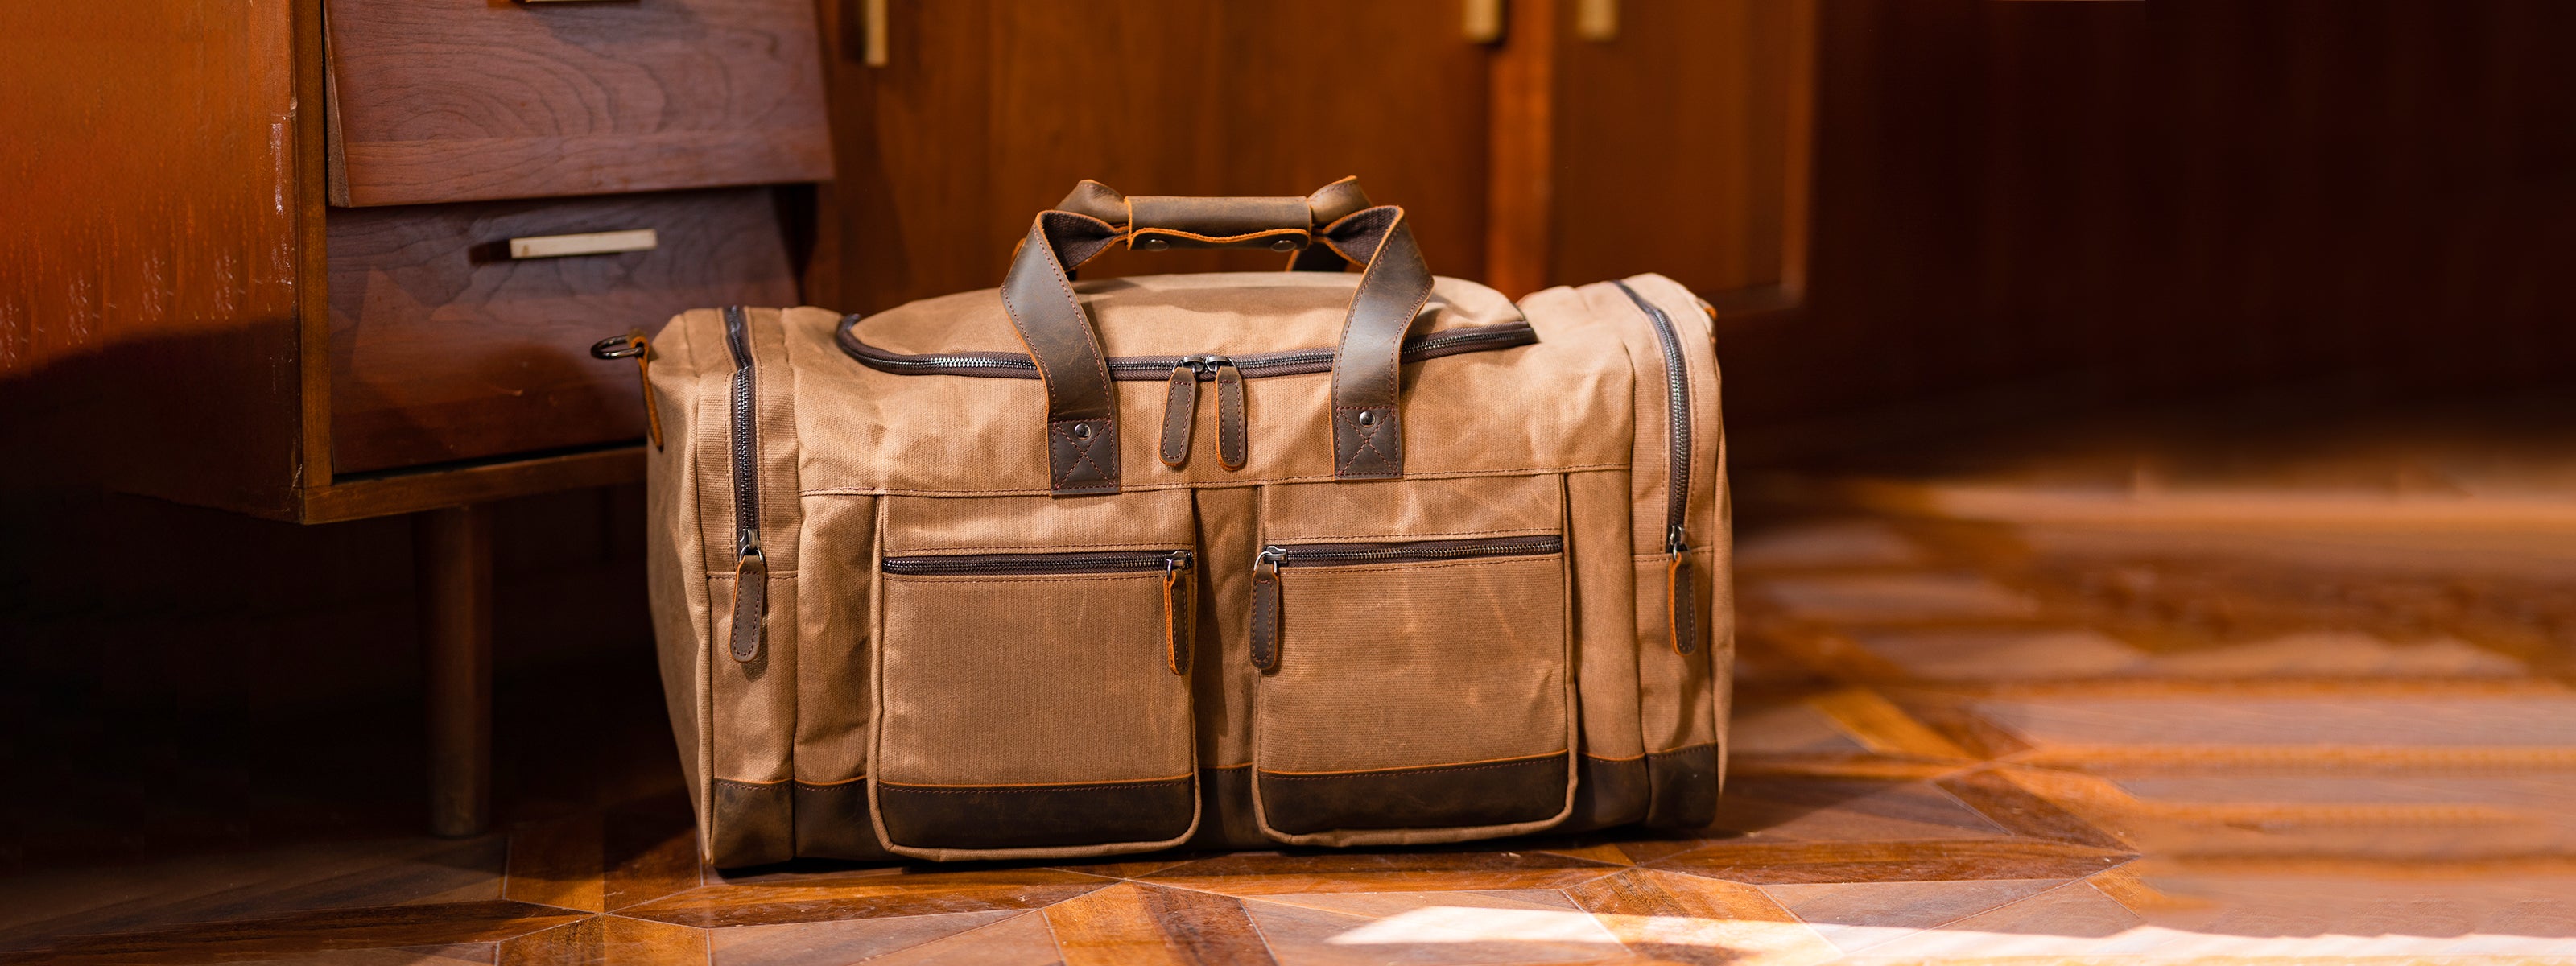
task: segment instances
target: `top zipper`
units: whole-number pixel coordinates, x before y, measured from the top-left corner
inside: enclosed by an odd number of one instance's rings
[[[1678,333],[1667,314],[1645,299],[1625,282],[1614,282],[1652,322],[1664,355],[1669,407],[1669,491],[1666,542],[1667,555],[1678,556],[1687,550],[1686,519],[1689,499],[1692,443],[1691,410],[1687,364]]]
[[[902,374],[938,374],[1010,378],[1039,378],[1036,364],[1025,354],[983,352],[923,354],[896,354],[859,341],[854,330],[862,316],[852,314],[844,318],[836,340],[845,353],[873,369]],[[1524,320],[1494,325],[1459,328],[1404,339],[1399,358],[1408,362],[1472,352],[1499,350],[1538,342],[1536,332]],[[1246,379],[1329,372],[1337,352],[1333,347],[1243,354],[1229,357],[1236,368]],[[1161,380],[1196,356],[1132,356],[1106,359],[1113,380],[1132,381]],[[1212,370],[1202,370],[1200,379],[1212,378]]]

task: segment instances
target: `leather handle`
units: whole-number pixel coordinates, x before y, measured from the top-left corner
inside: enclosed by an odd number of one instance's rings
[[[1096,181],[1084,180],[1055,209],[1082,214],[1109,224],[1120,230],[1129,247],[1156,251],[1171,248],[1265,248],[1282,252],[1306,249],[1322,228],[1370,206],[1355,178],[1345,178],[1304,197],[1238,197],[1126,196]]]
[[[1400,477],[1403,463],[1399,354],[1403,337],[1429,298],[1433,281],[1398,206],[1368,206],[1355,181],[1346,178],[1302,199],[1130,199],[1096,182],[1083,181],[1059,208],[1038,214],[1004,278],[1000,293],[1015,330],[1037,366],[1046,390],[1050,493],[1060,496],[1115,493],[1121,488],[1115,388],[1095,331],[1070,286],[1071,271],[1122,240],[1135,245],[1141,220],[1150,239],[1185,230],[1217,243],[1233,243],[1237,236],[1283,238],[1291,230],[1364,269],[1346,317],[1333,372],[1331,413],[1336,478]],[[1304,203],[1308,224],[1289,227],[1288,201]]]

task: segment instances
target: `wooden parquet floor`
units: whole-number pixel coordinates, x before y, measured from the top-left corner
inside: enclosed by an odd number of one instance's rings
[[[2035,444],[1958,466],[1746,479],[1737,589],[1743,620],[1731,767],[1722,820],[1696,838],[1619,834],[1530,839],[1439,850],[1166,855],[1079,865],[706,870],[693,861],[684,803],[666,790],[565,810],[474,840],[388,839],[295,844],[95,870],[61,870],[0,884],[0,958],[47,962],[556,963],[1680,963],[1799,964],[1928,960],[2576,962],[2576,495],[2576,459],[2496,462],[2350,448],[2317,454],[2260,446],[2207,462]]]

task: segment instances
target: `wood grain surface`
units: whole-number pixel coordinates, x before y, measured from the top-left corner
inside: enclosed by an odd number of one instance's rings
[[[334,210],[330,219],[334,469],[346,473],[604,443],[641,437],[644,423],[634,367],[599,362],[586,355],[592,341],[635,328],[656,331],[670,316],[690,308],[726,304],[787,305],[797,294],[769,191],[741,190],[552,201]],[[650,251],[526,260],[509,260],[504,244],[510,237],[634,229],[656,229],[660,246]]]
[[[1405,205],[1425,256],[1435,273],[1475,278],[1483,273],[1486,48],[1464,41],[1455,4],[1337,0],[1299,4],[1210,4],[1187,0],[1072,5],[1026,0],[894,4],[890,12],[890,65],[873,69],[862,64],[857,4],[827,3],[838,181],[826,187],[812,298],[825,307],[872,312],[916,298],[996,286],[1031,218],[1087,177],[1133,194],[1299,195],[1346,175],[1357,175],[1375,202]],[[1277,268],[1281,258],[1261,251],[1108,255],[1089,270],[1094,275]]]
[[[332,78],[335,204],[379,205],[587,194],[818,180],[832,173],[813,8],[806,0],[630,0],[626,2],[525,4],[490,0],[327,0]]]

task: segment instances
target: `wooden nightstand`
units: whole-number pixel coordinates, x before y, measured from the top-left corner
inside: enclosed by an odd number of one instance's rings
[[[490,525],[477,504],[509,496],[638,480],[645,424],[635,366],[590,359],[591,342],[714,303],[796,304],[814,182],[832,176],[819,39],[810,0],[651,0],[589,3],[492,0],[301,0],[244,7],[188,0],[18,10],[0,44],[1,117],[13,133],[0,152],[12,228],[0,249],[0,379],[47,406],[11,417],[44,423],[36,441],[63,476],[168,499],[308,524],[415,513],[431,711],[433,830],[472,835],[488,824]]]

